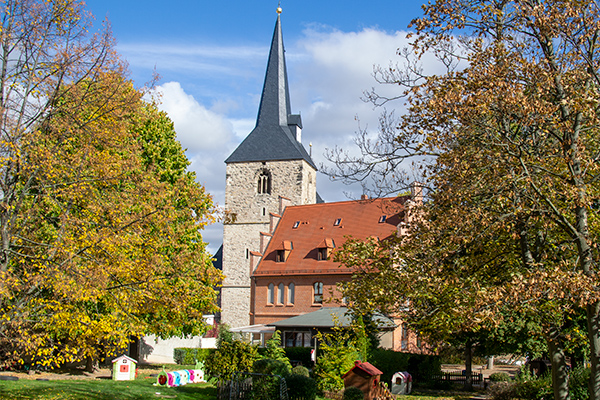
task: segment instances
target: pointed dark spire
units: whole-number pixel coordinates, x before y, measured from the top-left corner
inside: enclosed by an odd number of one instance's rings
[[[281,9],[278,7],[278,14],[271,45],[264,84],[255,128],[229,157],[225,162],[228,163],[237,162],[284,160],[304,159],[316,169],[315,164],[300,142],[296,134],[302,127],[300,115],[292,115],[285,59],[285,55],[280,18]]]

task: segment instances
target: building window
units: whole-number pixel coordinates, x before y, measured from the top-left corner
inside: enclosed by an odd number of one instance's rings
[[[290,283],[288,286],[288,304],[294,304],[295,300],[295,285],[294,283]]]
[[[379,220],[379,223],[384,223],[386,221],[387,217],[386,215],[382,215]]]
[[[284,284],[282,283],[281,282],[278,286],[278,304],[284,304]]]
[[[285,260],[285,250],[277,250],[276,253],[276,262],[284,262]]]
[[[268,304],[272,304],[274,303],[275,295],[275,290],[273,282],[268,285],[268,298],[267,300]]]
[[[323,260],[327,260],[328,256],[327,248],[320,248],[316,249],[318,250],[317,258],[319,261]]]
[[[341,224],[342,220],[342,218],[339,218],[334,221],[334,226],[339,226]]]
[[[271,194],[271,178],[270,173],[266,170],[262,170],[264,171],[261,171],[258,177],[258,183],[257,192],[260,194]]]
[[[293,226],[293,229],[297,229],[299,227],[300,223],[300,221],[296,221]]]
[[[310,332],[284,332],[284,347],[311,347],[311,342],[312,336]]]
[[[314,285],[314,304],[322,304],[323,300],[323,283],[321,282],[315,282]]]

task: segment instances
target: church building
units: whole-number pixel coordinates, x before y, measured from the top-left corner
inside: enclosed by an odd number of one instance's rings
[[[255,128],[226,160],[226,173],[225,216],[223,240],[222,267],[225,277],[221,291],[221,321],[233,327],[249,325],[251,293],[249,259],[252,251],[260,248],[260,233],[269,231],[271,215],[278,212],[281,197],[288,199],[291,206],[317,203],[316,182],[317,167],[301,142],[302,123],[300,115],[292,114],[289,91],[279,8],[268,60],[267,69]]]
[[[352,278],[352,271],[333,261],[331,254],[349,238],[383,240],[403,234],[412,217],[411,209],[422,200],[421,189],[413,185],[410,195],[381,199],[369,199],[364,196],[361,200],[323,203],[316,191],[317,167],[301,142],[302,121],[299,114],[292,115],[279,8],[270,50],[264,84],[255,128],[226,160],[225,216],[222,252],[222,269],[225,276],[221,289],[221,322],[228,324],[233,331],[251,333],[262,341],[276,329],[282,332],[284,346],[311,346],[317,331],[331,329],[335,322],[348,319],[346,305],[337,285]],[[377,322],[381,333],[382,346],[401,351],[424,352],[420,339],[397,318],[379,315]]]

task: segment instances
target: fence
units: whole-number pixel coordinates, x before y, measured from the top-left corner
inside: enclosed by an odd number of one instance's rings
[[[445,372],[447,373],[438,374],[430,376],[430,379],[436,381],[444,381],[464,383],[467,381],[467,376],[465,373],[457,372]],[[471,382],[474,384],[481,384],[483,381],[483,375],[479,373],[471,373]]]
[[[285,380],[280,375],[273,375],[253,373],[236,373],[231,380],[220,382],[217,386],[217,400],[288,400],[287,386]]]

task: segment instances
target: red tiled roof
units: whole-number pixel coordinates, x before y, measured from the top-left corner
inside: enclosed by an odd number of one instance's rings
[[[355,366],[349,370],[346,374],[343,375],[343,377],[346,377],[350,372],[356,370],[354,369],[359,369],[371,376],[381,375],[384,373],[371,364],[367,362],[365,362],[355,361]]]
[[[368,237],[377,237],[382,240],[395,234],[397,225],[403,220],[404,204],[410,197],[401,197],[316,204],[286,207],[261,260],[253,274],[261,276],[286,274],[291,275],[301,275],[318,273],[339,274],[348,274],[348,270],[339,268],[339,264],[329,260],[318,260],[318,249],[323,247],[332,248],[334,243],[338,248],[350,237],[363,240]],[[276,262],[276,251],[282,249],[283,242],[293,242],[293,248],[285,262]],[[334,224],[340,217],[343,221],[338,225]],[[382,216],[386,217],[382,223]]]

